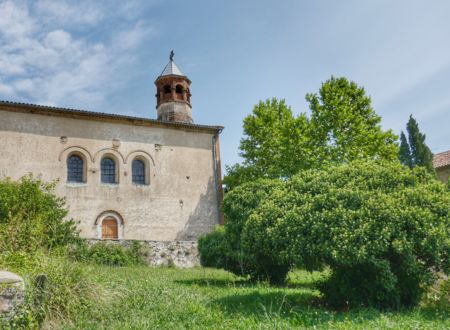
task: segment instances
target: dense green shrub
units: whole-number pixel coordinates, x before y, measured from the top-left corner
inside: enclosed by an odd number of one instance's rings
[[[204,235],[199,238],[198,245],[199,252],[200,258],[200,262],[203,266],[217,268],[227,268],[229,262],[226,256],[231,252],[226,240],[224,228],[223,226],[217,226],[214,231],[208,234]]]
[[[128,248],[121,245],[110,242],[98,242],[94,244],[89,244],[85,242],[76,245],[69,251],[69,255],[73,260],[111,266],[128,266],[141,264],[145,264],[145,260],[147,253],[143,246],[140,242],[134,241]]]
[[[241,246],[241,233],[246,222],[249,216],[258,206],[263,201],[269,196],[274,189],[283,187],[283,183],[278,180],[261,179],[254,182],[245,184],[234,189],[225,196],[223,207],[225,218],[225,224],[223,228],[216,229],[213,233],[203,236],[199,241],[199,249],[202,265],[210,267],[222,268],[239,275],[249,275],[254,279],[271,279],[265,273],[256,269],[260,266],[246,255]]]
[[[312,170],[301,172],[289,181],[284,192],[276,191],[249,217],[242,234],[242,245],[261,258],[277,260],[313,269],[325,264],[329,266],[332,272],[330,278],[320,286],[326,300],[331,306],[359,306],[394,307],[415,305],[419,301],[424,286],[432,282],[435,271],[442,270],[448,273],[450,262],[450,193],[446,186],[436,181],[434,177],[421,168],[410,170],[396,163],[357,162],[324,170]]]
[[[445,276],[440,277],[435,283],[427,288],[424,298],[422,303],[423,307],[436,309],[444,311],[450,312],[450,278]]]
[[[0,250],[33,252],[40,248],[51,249],[77,242],[79,240],[75,222],[71,220],[65,221],[64,219],[67,215],[64,199],[56,197],[53,193],[54,183],[48,184],[41,181],[30,176],[26,176],[17,181],[6,179],[0,181]]]

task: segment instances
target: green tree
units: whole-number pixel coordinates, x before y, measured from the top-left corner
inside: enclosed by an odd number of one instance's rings
[[[272,282],[280,282],[284,280],[289,269],[289,265],[281,263],[276,260],[267,259],[263,260],[257,260],[254,258],[248,258],[248,255],[243,252],[241,245],[241,234],[243,229],[250,214],[266,199],[275,191],[283,188],[283,182],[279,180],[269,179],[258,179],[258,180],[240,185],[228,193],[225,197],[223,206],[225,217],[225,225],[219,227],[213,232],[203,236],[199,240],[199,244],[200,260],[203,266],[210,267],[221,268],[239,275],[248,275],[253,279],[266,279]]]
[[[395,142],[397,138],[390,130],[382,131],[380,124],[381,118],[376,114],[371,106],[371,101],[362,88],[344,78],[332,78],[322,84],[318,94],[307,94],[306,98],[310,105],[311,115],[309,119],[305,113],[294,116],[290,107],[285,104],[284,100],[273,99],[262,102],[255,106],[252,113],[243,120],[244,137],[240,140],[240,155],[243,159],[243,164],[227,167],[227,174],[224,179],[227,191],[242,183],[252,181],[258,178],[288,178],[301,170],[322,167],[331,162],[343,163],[361,159],[377,159],[392,160],[397,158],[398,148]]]
[[[403,131],[402,130],[400,137],[400,142],[399,157],[400,161],[402,164],[411,168],[413,167],[413,164],[411,152],[407,139]]]
[[[433,162],[433,155],[430,149],[425,143],[426,135],[420,132],[418,122],[413,118],[411,114],[407,124],[408,141],[405,135],[402,131],[401,144],[399,154],[400,161],[405,165],[411,168],[418,166],[424,167],[432,172],[434,171]]]
[[[294,117],[291,108],[286,105],[284,100],[278,100],[274,98],[264,102],[260,101],[254,108],[251,114],[246,117],[243,124],[244,136],[240,142],[240,155],[244,160],[242,165],[237,164],[227,168],[227,174],[223,181],[228,190],[244,182],[248,182],[260,178],[276,178],[289,177],[303,168],[307,168],[310,157],[307,140],[307,132],[308,121],[305,114]]]
[[[398,149],[395,143],[398,137],[390,130],[384,132],[380,125],[381,117],[376,114],[371,105],[371,99],[366,94],[364,88],[360,87],[354,82],[349,81],[345,78],[338,78],[332,77],[322,85],[318,94],[307,94],[306,99],[309,103],[311,112],[310,129],[310,136],[311,148],[316,156],[316,163],[327,161],[340,163],[363,159],[377,159],[394,160],[397,156]]]
[[[38,248],[51,249],[70,244],[79,242],[78,230],[76,228],[76,223],[72,220],[64,220],[68,213],[65,204],[65,200],[54,195],[53,192],[55,183],[47,183],[29,176],[24,176],[18,182],[7,178],[0,181],[0,254],[4,251],[16,251],[35,252]]]

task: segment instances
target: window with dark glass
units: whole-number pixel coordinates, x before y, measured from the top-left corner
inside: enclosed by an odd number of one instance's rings
[[[117,183],[116,176],[116,165],[114,160],[110,158],[106,157],[108,158],[103,158],[101,162],[101,182],[106,183]]]
[[[132,182],[136,184],[144,185],[145,183],[145,164],[142,160],[136,159],[132,161]]]
[[[83,182],[84,162],[82,158],[80,156],[76,155],[72,155],[68,158],[67,163],[67,181],[70,182]]]

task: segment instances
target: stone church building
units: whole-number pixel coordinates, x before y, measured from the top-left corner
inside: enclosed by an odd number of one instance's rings
[[[220,205],[222,198],[219,135],[224,127],[194,124],[191,107],[190,81],[176,65],[171,54],[170,61],[156,80],[157,120],[119,115],[3,101],[0,102],[0,177],[19,178],[29,173],[48,181],[58,180],[55,192],[58,196],[65,197],[70,217],[79,221],[80,236],[91,239],[146,240],[153,241],[195,241],[199,235],[209,232],[221,221]]]

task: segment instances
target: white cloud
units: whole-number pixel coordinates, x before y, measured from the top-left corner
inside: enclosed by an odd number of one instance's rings
[[[60,49],[64,49],[69,46],[71,42],[71,38],[70,34],[65,31],[61,30],[56,30],[47,34],[45,38],[44,39],[44,45],[49,48]]]
[[[98,109],[121,85],[126,83],[126,74],[136,59],[139,47],[153,34],[152,28],[145,21],[125,22],[114,16],[115,23],[109,26],[105,32],[104,19],[109,7],[101,7],[100,2],[81,1],[79,6],[69,1],[52,1],[43,0],[31,5],[27,2],[0,1],[0,75],[3,79],[0,83],[0,98],[16,98],[22,101],[52,105]],[[90,25],[88,33],[79,34],[73,27],[75,23]],[[101,39],[91,37],[100,30],[103,34]]]
[[[21,38],[31,32],[35,29],[34,22],[29,19],[28,8],[23,4],[19,2],[17,3],[10,1],[0,2],[0,13],[1,17],[0,22],[0,32],[3,38],[10,40],[15,39]]]
[[[36,3],[35,8],[37,15],[44,17],[46,21],[54,24],[65,25],[80,25],[78,24],[97,25],[104,16],[103,12],[97,1],[85,1],[81,0],[73,2],[67,1],[41,0]]]
[[[140,45],[141,41],[145,39],[146,36],[151,36],[153,33],[153,29],[145,24],[143,21],[138,21],[133,27],[127,30],[122,30],[116,37],[116,43],[119,48],[124,50],[137,47]]]
[[[4,84],[0,82],[0,94],[3,95],[10,96],[14,96],[15,94],[14,90],[11,86]]]

